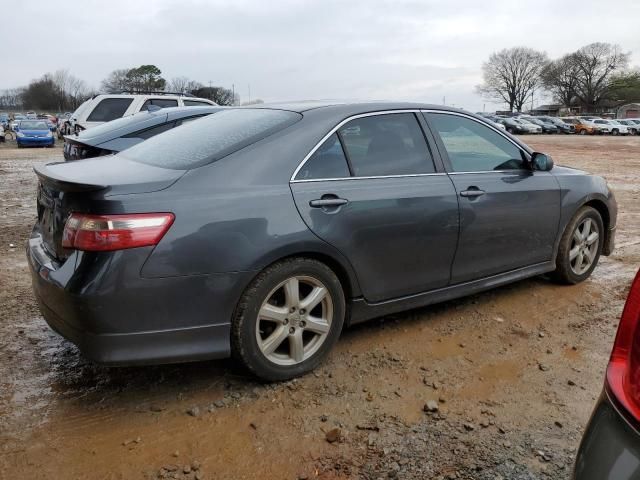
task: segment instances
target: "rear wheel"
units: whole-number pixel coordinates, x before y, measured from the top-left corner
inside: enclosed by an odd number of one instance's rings
[[[598,211],[591,207],[582,207],[567,226],[560,241],[556,262],[556,269],[552,275],[558,282],[569,284],[575,284],[586,280],[591,274],[597,265],[602,249],[604,234],[604,227],[602,219]]]
[[[581,129],[579,133],[581,135],[586,135],[586,133],[587,133],[585,129]]]
[[[237,308],[232,324],[231,342],[233,355],[237,358],[253,373],[264,380],[273,381],[285,380],[307,373],[318,366],[337,341],[343,326],[345,314],[345,300],[340,282],[331,269],[314,259],[295,258],[278,262],[260,273],[244,293]]]
[[[617,129],[613,129],[611,133],[611,134],[615,136],[619,135],[619,131]]]

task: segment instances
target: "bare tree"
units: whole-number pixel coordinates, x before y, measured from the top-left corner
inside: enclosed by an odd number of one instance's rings
[[[170,80],[168,83],[167,89],[172,92],[185,93],[198,89],[204,86],[199,82],[192,80],[187,77],[182,76],[180,77],[176,77]]]
[[[483,84],[477,87],[477,91],[488,99],[506,102],[509,106],[510,111],[516,110],[521,111],[525,102],[541,84],[541,71],[548,62],[547,54],[525,47],[517,47],[509,49],[504,49],[491,55],[488,61],[483,64]]]
[[[107,78],[103,80],[101,85],[102,89],[105,93],[119,93],[125,91],[129,88],[129,80],[127,76],[130,69],[118,69],[111,72]]]
[[[578,50],[575,54],[575,59],[579,73],[576,89],[576,96],[585,107],[592,109],[609,94],[611,87],[611,77],[614,72],[626,68],[629,62],[630,54],[622,52],[620,46],[606,43],[593,43]]]
[[[219,105],[229,106],[240,104],[240,98],[238,94],[235,94],[235,98],[232,90],[221,87],[202,87],[189,92],[197,97],[206,98],[214,101]]]
[[[576,92],[578,84],[580,71],[576,54],[572,53],[550,62],[543,68],[541,75],[542,81],[544,88],[550,92],[556,100],[560,102],[564,106],[569,107],[576,96]]]

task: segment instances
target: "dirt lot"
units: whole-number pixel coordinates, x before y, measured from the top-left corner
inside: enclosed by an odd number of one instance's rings
[[[0,478],[98,478],[301,479],[305,478],[568,479],[580,436],[602,384],[603,373],[628,286],[640,263],[640,138],[529,136],[524,141],[552,155],[557,163],[583,168],[605,176],[616,191],[620,209],[617,248],[613,256],[603,259],[590,280],[579,286],[559,287],[540,277],[468,298],[373,321],[344,333],[336,351],[319,371],[291,383],[264,385],[247,376],[230,361],[155,367],[109,369],[85,361],[74,347],[49,330],[39,314],[32,295],[23,246],[35,216],[35,180],[31,166],[61,157],[60,150],[18,150],[8,145],[0,148]],[[422,411],[427,401],[434,411]]]

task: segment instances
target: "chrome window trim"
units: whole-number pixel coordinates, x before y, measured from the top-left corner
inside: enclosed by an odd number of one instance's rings
[[[361,178],[392,178],[423,175],[434,175],[432,174],[411,174],[403,175],[381,176],[359,177],[341,177],[337,179],[302,179],[296,180],[295,178],[307,161],[326,140],[344,125],[349,122],[356,119],[380,115],[404,113],[420,113],[421,109],[399,109],[397,110],[387,110],[358,114],[348,117],[339,123],[326,134],[311,150],[298,165],[290,178],[290,183],[294,183],[316,181],[337,180],[341,180]]]
[[[414,174],[400,174],[396,175],[374,176],[346,177],[331,178],[311,179],[293,180],[289,183],[310,183],[315,182],[334,181],[357,180],[385,179],[392,178],[422,177],[429,176],[446,176],[447,174],[443,172],[435,172],[437,173]]]

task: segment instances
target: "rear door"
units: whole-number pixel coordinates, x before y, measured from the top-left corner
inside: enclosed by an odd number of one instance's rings
[[[452,183],[428,147],[418,112],[382,112],[358,116],[340,125],[317,147],[297,171],[291,185],[297,207],[305,222],[316,235],[335,247],[348,258],[355,270],[364,296],[368,301],[375,302],[443,287],[449,283],[450,270],[455,251],[458,231],[458,202]]]
[[[560,187],[554,176],[548,172],[531,171],[526,164],[526,153],[511,139],[480,121],[462,114],[439,112],[425,112],[426,116],[437,140],[438,147],[443,156],[460,201],[460,232],[458,247],[453,265],[451,283],[459,283],[469,281],[552,260],[554,244],[558,233],[560,213]]]

